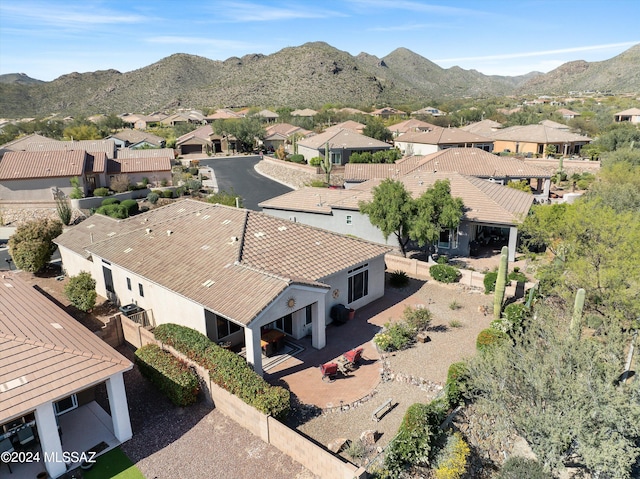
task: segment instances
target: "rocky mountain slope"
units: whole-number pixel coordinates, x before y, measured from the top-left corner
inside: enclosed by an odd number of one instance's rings
[[[382,59],[365,53],[354,56],[320,41],[281,50],[271,55],[254,54],[217,61],[193,55],[175,54],[143,68],[125,73],[114,70],[66,74],[50,82],[35,81],[23,74],[1,75],[0,80],[0,117],[18,118],[28,116],[41,116],[53,113],[72,114],[139,112],[176,108],[180,106],[193,108],[248,105],[263,106],[317,107],[330,103],[354,106],[396,104],[410,102],[427,102],[448,97],[463,97],[498,96],[516,93],[565,93],[569,90],[585,90],[640,91],[640,45],[608,61],[594,63],[571,62],[545,75],[535,72],[519,77],[488,76],[476,71],[456,67],[445,69],[405,48],[399,48]]]

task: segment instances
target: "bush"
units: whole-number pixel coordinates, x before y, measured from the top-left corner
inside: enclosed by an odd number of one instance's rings
[[[110,188],[117,193],[121,193],[129,190],[130,181],[126,174],[121,174],[116,176],[111,180],[110,184]]]
[[[71,204],[69,199],[65,197],[56,197],[55,201],[56,203],[56,211],[60,220],[64,224],[62,225],[68,226],[71,222],[72,216],[73,214]]]
[[[444,264],[437,264],[430,267],[429,271],[432,278],[438,282],[447,283],[452,283],[457,281],[461,275],[458,269],[454,267]]]
[[[321,165],[322,159],[322,158],[318,156],[319,157],[314,157],[309,160],[309,165],[317,167]]]
[[[160,196],[156,193],[155,192],[151,192],[147,195],[146,200],[153,205],[155,205],[158,201]]]
[[[16,266],[21,269],[28,272],[35,273],[44,267],[50,259],[57,247],[53,242],[53,239],[62,234],[63,226],[61,222],[57,220],[47,219],[31,220],[18,226],[14,233],[9,239],[8,244],[10,254]]]
[[[197,376],[185,363],[154,344],[149,344],[135,351],[136,362],[142,374],[146,377],[177,406],[185,406],[196,402],[199,389],[199,381]]]
[[[121,202],[121,205],[127,209],[128,215],[129,216],[136,215],[139,211],[139,206],[136,200],[132,199],[128,199]]]
[[[466,384],[468,377],[468,369],[466,363],[462,362],[451,363],[448,370],[447,379],[445,385],[445,395],[449,405],[449,407],[454,408],[463,400],[463,394],[466,389]]]
[[[425,308],[415,308],[410,306],[406,306],[403,312],[403,318],[408,327],[414,334],[426,330],[432,319],[431,312]]]
[[[448,437],[445,445],[438,455],[435,473],[435,479],[460,479],[466,471],[467,467],[467,459],[470,454],[470,448],[458,431]]]
[[[499,479],[519,479],[523,478],[532,479],[547,479],[551,476],[544,471],[543,466],[535,460],[522,457],[511,457],[506,460],[496,478]]]
[[[324,183],[326,182],[322,180],[318,180],[314,179],[307,183],[306,186],[315,187],[327,187],[327,183]]]
[[[390,273],[389,279],[389,283],[391,287],[397,288],[401,288],[407,286],[409,282],[409,278],[404,271],[397,270]]]
[[[378,333],[374,336],[374,342],[380,350],[389,352],[404,349],[412,340],[413,334],[409,327],[404,322],[398,322],[396,323],[386,323],[382,332]]]
[[[495,291],[495,287],[498,273],[495,270],[494,272],[490,272],[486,273],[483,282],[484,282],[485,294],[490,294],[490,293]]]
[[[106,206],[114,204],[120,204],[120,200],[116,198],[106,198],[108,199],[104,199],[101,203],[101,206]]]
[[[104,197],[109,195],[109,189],[105,187],[99,187],[101,188],[97,188],[93,191],[93,195],[97,197]]]
[[[73,305],[80,310],[85,312],[91,310],[95,305],[97,297],[96,286],[96,282],[88,272],[81,272],[76,276],[72,276],[64,289],[64,293],[71,303]]]
[[[508,328],[506,332],[510,334],[515,331],[519,330],[526,315],[526,308],[524,304],[520,303],[511,303],[505,307],[502,314],[502,318],[507,324]]]
[[[428,404],[417,403],[412,405],[407,409],[397,434],[387,448],[385,459],[385,465],[393,477],[399,477],[402,472],[411,466],[428,465],[433,451],[433,444],[442,436],[442,431],[439,426],[446,414],[446,410],[441,402],[434,401]]]
[[[172,189],[171,191],[170,189],[168,190],[163,190],[162,193],[163,198],[172,198],[174,197],[174,193]]]
[[[212,381],[265,414],[269,414],[279,419],[286,417],[290,408],[290,393],[282,387],[270,385],[249,366],[244,359],[231,351],[222,348],[211,341],[204,335],[190,328],[173,324],[162,324],[154,330],[155,338],[171,346],[202,366],[208,369]]]
[[[507,279],[510,281],[522,282],[523,283],[527,281],[527,277],[522,273],[514,270],[513,272],[509,273]]]
[[[96,213],[105,215],[114,218],[119,219],[123,219],[128,217],[128,212],[127,208],[120,204],[111,204],[99,207],[96,211]]]
[[[478,334],[476,342],[476,347],[478,351],[482,352],[487,351],[493,347],[493,346],[498,345],[504,341],[508,338],[507,334],[503,332],[493,328],[489,328],[483,330]]]
[[[306,164],[306,162],[304,156],[305,155],[298,154],[294,154],[289,157],[289,161],[296,163],[302,164]]]

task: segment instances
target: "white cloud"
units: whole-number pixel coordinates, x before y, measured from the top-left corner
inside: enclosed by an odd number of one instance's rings
[[[376,9],[403,10],[425,13],[432,13],[446,15],[485,15],[488,13],[477,10],[439,5],[425,3],[416,1],[398,0],[348,0],[351,5],[360,7],[367,10]]]
[[[307,4],[293,3],[289,5],[276,6],[260,4],[248,2],[216,2],[215,9],[216,16],[228,21],[239,22],[264,22],[297,19],[330,18],[330,17],[345,16],[345,14],[335,11],[315,8]]]
[[[367,29],[369,31],[385,32],[404,31],[408,31],[429,30],[436,29],[448,28],[448,26],[442,23],[425,23],[423,24],[412,24],[400,25],[381,27],[375,27]]]

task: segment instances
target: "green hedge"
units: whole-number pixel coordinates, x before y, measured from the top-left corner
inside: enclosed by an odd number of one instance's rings
[[[495,272],[490,272],[486,273],[483,281],[485,290],[485,294],[488,294],[495,291],[495,286],[497,279],[497,275],[498,273],[494,271]]]
[[[448,370],[447,379],[445,386],[445,394],[450,407],[455,408],[463,400],[463,393],[466,389],[466,382],[468,378],[468,369],[466,363],[462,362],[457,362],[451,364]]]
[[[104,199],[101,203],[101,206],[106,206],[114,204],[120,204],[120,200],[117,198],[106,198],[108,199]]]
[[[244,359],[231,351],[221,348],[201,333],[193,329],[175,324],[162,324],[154,330],[155,338],[169,345],[209,370],[211,380],[219,386],[240,398],[246,403],[266,414],[270,414],[279,419],[286,417],[290,408],[290,395],[289,391],[281,387],[270,385],[251,368]]]
[[[432,278],[439,282],[446,283],[452,283],[458,281],[461,275],[458,269],[454,267],[450,266],[446,264],[437,264],[430,267],[429,271]]]
[[[140,348],[135,352],[136,362],[142,374],[146,377],[177,406],[185,406],[196,402],[199,389],[199,383],[197,375],[183,362],[154,344],[150,344]]]
[[[114,218],[119,219],[123,219],[128,217],[128,211],[126,207],[120,204],[109,204],[99,207],[96,211],[96,213],[105,215]]]
[[[128,214],[130,216],[137,214],[139,211],[139,206],[136,200],[132,199],[128,199],[121,202],[121,205],[127,208]]]
[[[109,195],[109,189],[104,187],[99,187],[101,188],[97,188],[93,191],[93,195],[96,197],[104,197]]]

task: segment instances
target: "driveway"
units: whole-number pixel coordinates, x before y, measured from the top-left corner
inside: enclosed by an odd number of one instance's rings
[[[259,202],[290,192],[290,188],[263,176],[256,172],[254,168],[261,158],[259,155],[245,156],[199,159],[200,165],[211,167],[214,171],[219,191],[233,192],[242,197],[244,208],[260,211]]]

